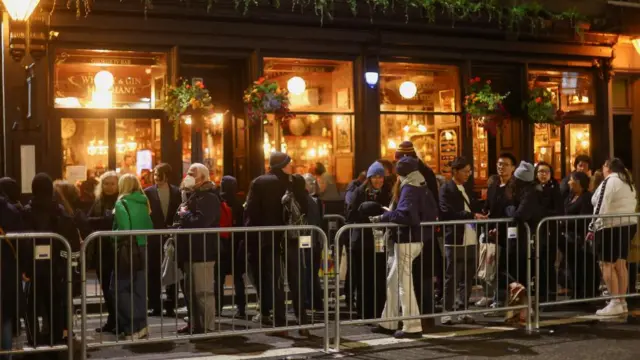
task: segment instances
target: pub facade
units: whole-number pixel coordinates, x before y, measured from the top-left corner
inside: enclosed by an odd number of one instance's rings
[[[3,174],[17,178],[27,194],[32,174],[45,171],[57,178],[79,183],[108,170],[136,173],[147,182],[150,170],[161,161],[173,165],[176,183],[193,161],[207,164],[215,181],[228,174],[237,176],[242,191],[246,191],[251,179],[265,171],[269,152],[279,149],[290,153],[297,172],[306,173],[322,162],[341,188],[378,158],[392,159],[398,143],[411,139],[424,162],[446,178],[450,173],[448,163],[461,154],[473,159],[474,188],[481,193],[489,176],[494,173],[497,154],[508,150],[522,160],[550,162],[558,179],[571,170],[572,159],[581,153],[593,156],[595,164],[602,164],[610,147],[609,104],[610,68],[617,36],[597,31],[576,34],[573,29],[553,26],[533,33],[508,31],[485,23],[426,23],[418,14],[406,23],[404,14],[380,16],[350,16],[345,4],[338,2],[332,22],[325,18],[322,26],[313,11],[301,13],[284,9],[252,8],[246,16],[235,10],[232,2],[219,1],[208,14],[202,3],[186,9],[181,2],[160,1],[144,15],[137,2],[99,1],[86,18],[64,8],[57,8],[47,20],[56,37],[48,42],[46,55],[34,63],[28,55],[19,63],[10,59],[10,48],[4,47],[3,76],[4,133]],[[249,121],[243,101],[244,89],[261,76],[290,90],[291,111],[297,116],[281,126],[272,119],[258,124]],[[210,92],[215,108],[201,129],[196,129],[187,116],[177,124],[170,121],[163,109],[168,87],[182,79],[194,84],[202,81]],[[469,121],[462,108],[470,79],[490,81],[494,91],[510,94],[503,102],[508,113],[497,132],[489,132]],[[563,112],[564,126],[531,123],[523,106],[532,87],[544,87],[553,93],[557,108]],[[8,44],[12,26],[5,13],[3,21],[3,40]]]

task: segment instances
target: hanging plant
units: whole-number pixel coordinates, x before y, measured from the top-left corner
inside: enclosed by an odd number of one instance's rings
[[[267,121],[267,114],[274,114],[277,120],[281,121],[285,126],[288,121],[294,117],[289,108],[289,99],[287,90],[279,87],[277,83],[261,77],[250,86],[245,91],[243,100],[246,106],[248,116],[250,120],[249,124],[256,124]]]
[[[491,133],[495,135],[498,126],[501,119],[509,115],[503,105],[504,99],[508,97],[509,93],[503,95],[492,90],[491,84],[491,80],[482,81],[481,77],[476,77],[471,79],[467,88],[467,94],[464,101],[465,112],[469,123],[481,126]]]
[[[182,80],[181,85],[169,87],[164,107],[165,112],[167,112],[169,120],[173,123],[174,131],[174,139],[178,140],[180,124],[184,115],[188,115],[196,113],[207,113],[213,110],[212,100],[208,91],[202,82],[196,82],[193,86],[186,80]]]
[[[524,105],[526,108],[530,121],[535,124],[547,124],[560,125],[563,121],[563,111],[556,111],[556,99],[554,99],[554,94],[546,88],[542,87],[535,87],[530,92],[529,100]]]

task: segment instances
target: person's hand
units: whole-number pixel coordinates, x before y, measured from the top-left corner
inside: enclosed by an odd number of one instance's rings
[[[22,281],[25,282],[30,282],[30,278],[28,277],[27,277],[25,273],[22,273]]]
[[[369,218],[370,222],[373,223],[380,223],[382,219],[382,216],[372,216],[370,217]]]
[[[181,206],[179,210],[179,215],[181,215],[181,216],[185,214],[189,211],[187,206]]]
[[[489,217],[486,215],[477,213],[475,214],[474,215],[474,219],[477,220],[485,220]]]
[[[585,237],[585,239],[587,242],[591,242],[593,241],[595,237],[593,232],[588,232]]]
[[[495,238],[497,235],[497,229],[491,229],[493,230],[489,230],[488,234],[490,238]]]

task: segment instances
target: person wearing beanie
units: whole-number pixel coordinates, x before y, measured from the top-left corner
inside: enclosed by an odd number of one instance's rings
[[[259,176],[253,180],[250,186],[245,206],[244,220],[245,226],[279,226],[288,225],[286,219],[284,200],[294,200],[299,207],[301,214],[306,217],[308,213],[308,202],[305,181],[301,176],[294,176],[291,159],[287,154],[279,152],[272,152],[269,159],[270,168],[268,173]],[[247,250],[249,254],[248,264],[252,267],[252,273],[259,277],[262,284],[259,296],[260,303],[259,308],[261,313],[256,317],[264,321],[268,321],[273,313],[273,325],[278,327],[287,325],[284,287],[278,286],[277,281],[283,277],[281,262],[287,260],[287,269],[298,269],[297,256],[299,248],[298,241],[287,241],[284,232],[247,232]],[[293,303],[298,315],[301,305],[298,300],[302,294],[298,292],[297,285],[294,281],[290,282]],[[287,246],[287,259],[282,259],[283,255],[280,249]],[[298,321],[303,324],[307,322],[307,318],[303,316]],[[301,330],[302,335],[309,335],[308,330]],[[278,332],[277,335],[286,335],[286,332]]]
[[[413,144],[411,141],[404,141],[400,143],[396,150],[395,157],[396,160],[400,160],[401,158],[408,157],[414,158],[418,160],[418,169],[424,178],[426,182],[427,188],[436,202],[437,205],[438,201],[438,197],[439,191],[438,182],[435,174],[433,170],[421,160],[418,157]]]
[[[20,200],[21,192],[20,188],[15,180],[9,177],[5,177],[0,179],[0,194],[4,196],[10,204],[21,207]]]
[[[421,254],[423,242],[431,244],[431,230],[422,231],[420,222],[435,221],[437,217],[437,208],[433,199],[429,199],[425,180],[418,169],[419,160],[412,156],[404,156],[399,159],[396,165],[396,171],[399,177],[394,189],[390,211],[385,211],[383,215],[369,217],[371,222],[395,223],[402,226],[397,229],[397,235],[391,236],[395,244],[392,258],[393,264],[387,279],[387,300],[381,317],[385,319],[399,316],[398,309],[398,299],[402,308],[402,316],[417,316],[421,313],[414,288],[413,273],[413,262]],[[382,333],[392,333],[395,338],[422,338],[422,328],[421,319],[403,320],[403,328],[398,330],[398,321],[383,321],[375,331]],[[425,256],[424,260],[424,267],[432,267],[431,260]]]
[[[67,301],[66,286],[67,282],[66,273],[67,260],[59,254],[67,252],[60,241],[47,239],[34,239],[35,246],[24,246],[29,249],[20,249],[18,253],[28,252],[30,259],[34,259],[34,247],[48,248],[50,259],[42,259],[35,262],[35,278],[28,290],[26,295],[44,317],[48,319],[48,329],[39,330],[36,316],[33,312],[33,307],[29,307],[26,321],[29,328],[34,329],[34,341],[40,346],[47,344],[52,346],[64,343],[67,333],[65,320],[67,315],[66,306]],[[58,234],[66,239],[71,244],[80,242],[78,229],[72,217],[67,214],[63,206],[54,201],[54,187],[52,179],[46,173],[38,173],[32,181],[32,200],[23,208],[25,230],[31,232],[46,232]],[[34,279],[33,261],[29,261],[30,265],[22,269],[28,279]]]
[[[373,319],[381,316],[386,297],[386,253],[384,246],[380,246],[384,233],[382,229],[351,230],[347,263],[352,264],[347,271],[351,283],[347,289],[350,296],[353,292],[358,294],[358,298],[355,302],[355,309],[359,319]],[[347,207],[346,219],[348,224],[369,223],[369,217],[383,214],[383,208],[391,205],[391,189],[385,182],[385,169],[379,162],[374,162],[368,169],[366,174],[367,178],[364,182],[354,193],[354,201]]]
[[[531,164],[522,160],[520,164],[516,169],[514,173],[514,177],[524,182],[529,183],[535,181],[535,167]]]

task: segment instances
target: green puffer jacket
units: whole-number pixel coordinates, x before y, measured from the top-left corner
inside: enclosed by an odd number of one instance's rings
[[[150,211],[147,197],[141,192],[135,192],[121,198],[116,202],[114,210],[115,211],[114,224],[113,230],[149,230],[153,229],[153,224],[150,215]],[[147,240],[145,235],[138,235],[136,238],[138,246],[146,246]],[[128,237],[124,237],[123,240],[127,238]]]

